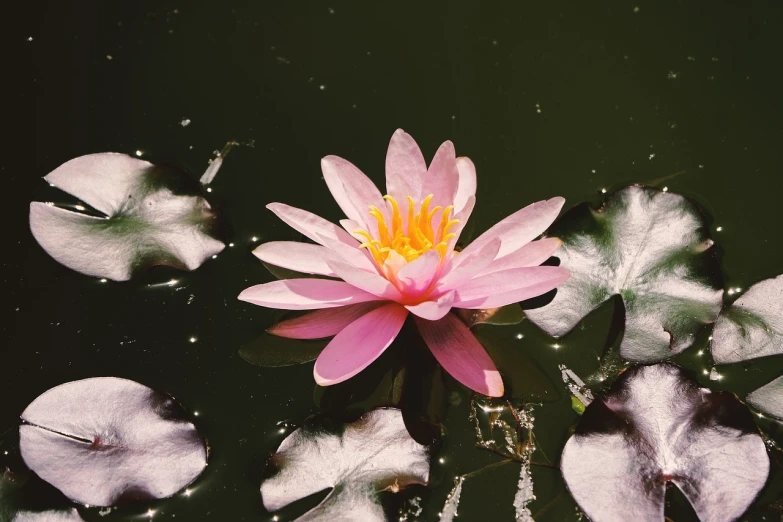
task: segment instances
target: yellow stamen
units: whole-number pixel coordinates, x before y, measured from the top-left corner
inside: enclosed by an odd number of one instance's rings
[[[460,222],[452,218],[453,206],[446,207],[436,206],[430,210],[429,206],[434,196],[430,193],[420,204],[418,213],[416,210],[416,202],[408,195],[407,220],[404,220],[398,203],[394,197],[387,195],[383,198],[391,203],[391,216],[388,225],[383,212],[375,206],[369,206],[369,214],[377,221],[378,227],[377,238],[365,230],[357,230],[353,233],[367,240],[359,247],[367,248],[376,263],[382,268],[392,251],[400,255],[409,262],[431,250],[436,250],[444,259],[448,252],[450,239],[457,236],[453,233],[449,233],[449,229]],[[438,227],[433,227],[433,220],[437,212],[442,211]]]

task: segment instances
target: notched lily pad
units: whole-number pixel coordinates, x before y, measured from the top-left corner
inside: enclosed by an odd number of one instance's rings
[[[593,522],[626,520],[631,512],[634,520],[644,522],[663,522],[666,484],[673,483],[682,491],[701,520],[713,522],[733,521],[741,516],[765,484],[770,466],[767,451],[749,410],[728,392],[715,393],[701,387],[678,367],[671,364],[632,367],[623,373],[605,396],[597,398],[586,408],[574,434],[565,445],[561,461],[562,474],[575,500]]]
[[[775,278],[766,280],[754,285],[731,306],[724,309],[716,321],[711,347],[713,358],[717,364],[724,364],[773,355],[783,354],[783,274]]]
[[[783,376],[780,376],[769,383],[754,391],[749,394],[746,399],[753,407],[777,418],[783,421]]]
[[[651,362],[666,359],[691,346],[700,327],[714,321],[720,310],[722,298],[722,280],[717,257],[702,214],[696,204],[682,196],[641,186],[631,186],[614,193],[598,211],[585,203],[566,213],[547,233],[563,239],[563,245],[556,255],[572,277],[559,287],[553,300],[543,307],[525,311],[527,317],[550,335],[561,336],[569,332],[591,311],[615,295],[621,295],[625,309],[625,331],[619,353],[626,359],[638,362]]]
[[[164,265],[186,270],[195,270],[207,259],[221,251],[225,245],[219,238],[221,226],[217,215],[203,196],[198,182],[179,170],[156,166],[146,161],[115,153],[85,155],[67,162],[43,178],[52,185],[90,205],[97,213],[77,212],[48,203],[32,202],[30,208],[30,225],[33,235],[46,252],[63,265],[87,275],[121,281],[130,279],[135,272],[156,265]]]
[[[395,492],[411,484],[426,484],[429,478],[429,456],[427,447],[417,443],[408,435],[400,411],[396,409],[377,409],[368,413],[355,422],[330,426],[317,420],[312,420],[289,435],[282,443],[270,463],[277,471],[262,483],[261,492],[265,509],[275,511],[295,501],[331,488],[331,492],[320,504],[296,520],[300,522],[323,522],[339,520],[343,522],[378,522],[387,520],[377,494],[384,490]]]
[[[193,482],[205,468],[207,459],[206,444],[179,404],[171,397],[130,380],[110,377],[102,377],[70,382],[52,388],[34,400],[21,415],[20,440],[21,455],[29,468],[72,500],[87,505],[110,506],[129,500],[166,498]]]

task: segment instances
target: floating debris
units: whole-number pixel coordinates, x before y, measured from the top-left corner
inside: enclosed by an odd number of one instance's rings
[[[536,499],[533,489],[533,482],[530,467],[529,458],[526,457],[520,469],[520,478],[518,484],[518,489],[513,502],[515,509],[515,518],[517,522],[533,522],[534,520],[528,505]]]
[[[439,517],[440,522],[452,522],[457,515],[457,512],[465,476],[459,476],[455,478],[455,484],[448,496]]]
[[[558,366],[561,372],[561,376],[569,392],[582,403],[584,407],[590,404],[594,398],[592,392],[587,387],[583,380],[575,373],[564,365],[562,364]]]

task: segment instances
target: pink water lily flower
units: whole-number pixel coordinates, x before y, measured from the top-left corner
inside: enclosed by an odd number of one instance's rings
[[[345,381],[370,365],[394,340],[410,313],[433,356],[449,374],[468,387],[491,397],[504,395],[503,381],[491,358],[458,316],[449,312],[452,308],[475,309],[494,308],[538,296],[556,288],[570,276],[562,267],[538,266],[557,250],[562,242],[556,238],[533,240],[551,225],[565,202],[559,197],[531,204],[497,223],[459,253],[453,249],[475,205],[476,175],[474,164],[466,157],[457,158],[451,141],[441,144],[428,168],[418,146],[411,136],[400,129],[393,134],[386,158],[386,197],[354,164],[335,156],[324,157],[321,163],[326,186],[348,219],[340,220],[341,228],[311,213],[279,203],[267,205],[283,221],[316,243],[271,242],[260,245],[253,253],[264,262],[305,273],[327,276],[341,280],[307,278],[276,281],[247,288],[238,299],[266,307],[294,310],[319,309],[315,312],[272,326],[270,334],[303,340],[335,336],[315,361],[314,374],[317,383],[325,386]]]

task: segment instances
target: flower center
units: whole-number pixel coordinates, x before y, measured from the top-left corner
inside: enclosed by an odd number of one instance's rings
[[[428,209],[434,194],[430,194],[422,201],[418,212],[415,212],[415,203],[412,197],[407,197],[408,206],[406,227],[397,201],[391,196],[387,195],[383,197],[390,202],[392,207],[391,223],[387,224],[383,214],[377,207],[371,205],[369,214],[377,220],[379,237],[375,239],[367,231],[359,230],[355,232],[368,240],[359,247],[368,249],[378,266],[382,267],[393,250],[409,262],[434,248],[443,259],[447,253],[448,241],[457,235],[448,232],[449,228],[459,223],[459,220],[451,219],[453,204],[444,209],[440,206]],[[433,227],[433,217],[441,208],[443,211],[438,225]]]

